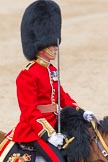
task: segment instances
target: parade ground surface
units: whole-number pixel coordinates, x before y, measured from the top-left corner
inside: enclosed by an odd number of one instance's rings
[[[61,6],[63,22],[62,23],[62,42],[60,46],[60,55],[61,83],[66,91],[76,100],[78,104],[86,110],[93,111],[96,116],[100,119],[108,115],[108,0],[56,0],[59,4]],[[0,0],[0,130],[7,132],[8,131],[15,126],[18,121],[20,113],[17,101],[16,92],[16,78],[21,69],[23,69],[28,62],[23,55],[22,50],[20,39],[20,24],[24,9],[34,0]],[[57,60],[53,62],[57,66]]]

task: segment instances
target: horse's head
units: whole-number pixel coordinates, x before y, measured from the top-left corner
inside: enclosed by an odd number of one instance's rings
[[[88,130],[88,126],[87,122],[83,119],[83,110],[81,110],[77,111],[75,108],[71,107],[65,107],[61,112],[61,133],[65,134],[67,137],[69,139],[73,137],[75,137],[75,138],[67,147],[63,152],[67,155],[68,159],[68,161],[79,161],[77,160],[87,159],[90,155],[90,138]]]
[[[63,152],[67,157],[69,162],[85,160],[88,162],[108,162],[107,158],[103,156],[102,151],[99,147],[97,143],[100,143],[101,146],[101,142],[98,136],[99,136],[100,133],[106,145],[107,151],[108,149],[108,115],[106,118],[105,116],[103,120],[100,120],[100,124],[98,125],[97,123],[96,127],[96,131],[91,124],[87,122],[83,119],[83,115],[84,111],[80,109],[79,111],[71,107],[65,107],[61,112],[61,133],[62,133],[66,135],[68,139],[72,139],[70,138],[75,137],[73,141],[70,143],[69,144],[66,149],[65,148]],[[104,150],[104,148],[102,145],[101,148],[103,147]],[[108,154],[108,150],[106,153]],[[108,155],[107,156],[108,158]]]

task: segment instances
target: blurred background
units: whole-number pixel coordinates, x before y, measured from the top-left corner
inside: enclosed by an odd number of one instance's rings
[[[60,56],[61,78],[61,83],[65,89],[80,106],[87,110],[92,110],[99,119],[108,114],[108,55],[108,0],[55,0],[60,5],[62,13],[62,42],[60,46]],[[23,55],[22,50],[20,38],[20,24],[24,10],[34,0],[0,0],[0,111],[0,130],[7,132],[8,131],[15,126],[18,121],[20,113],[17,101],[16,92],[16,78],[21,69],[23,69],[28,62]],[[53,63],[57,66],[57,59]]]

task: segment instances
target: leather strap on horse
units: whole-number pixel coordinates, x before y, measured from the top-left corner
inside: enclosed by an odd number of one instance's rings
[[[99,131],[97,130],[96,129],[96,133],[99,139],[107,153],[108,153],[108,148],[103,139]],[[94,121],[92,120],[91,119],[91,123],[94,129],[96,128],[96,125]]]
[[[57,105],[55,104],[48,104],[46,105],[37,105],[37,109],[39,109],[42,113],[55,112],[57,111]]]

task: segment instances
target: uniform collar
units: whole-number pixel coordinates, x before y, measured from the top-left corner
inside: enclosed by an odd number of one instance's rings
[[[47,61],[39,56],[38,56],[36,60],[37,63],[47,68],[50,64],[51,63]]]

